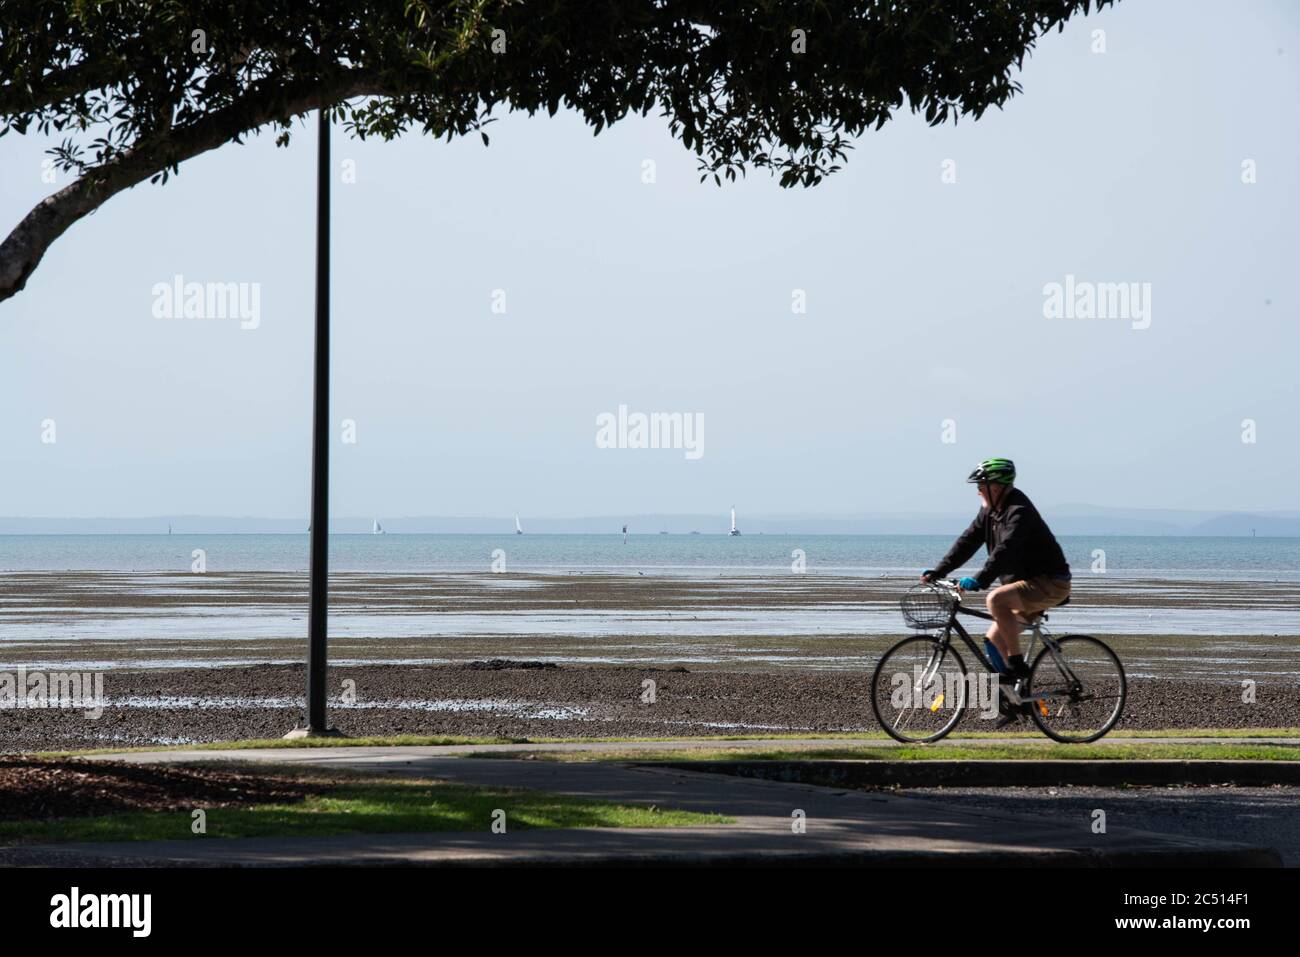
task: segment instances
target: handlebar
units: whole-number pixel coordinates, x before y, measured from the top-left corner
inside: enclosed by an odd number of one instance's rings
[[[960,587],[958,579],[948,578],[950,579],[929,579],[928,584],[945,588],[951,591],[956,592],[959,596],[966,593]]]

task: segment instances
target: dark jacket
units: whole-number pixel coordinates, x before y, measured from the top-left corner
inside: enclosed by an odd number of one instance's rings
[[[991,513],[982,507],[972,523],[959,537],[933,571],[934,577],[943,577],[969,560],[982,545],[987,547],[988,557],[983,567],[974,577],[982,589],[988,588],[996,577],[1003,583],[1045,575],[1067,577],[1071,574],[1061,548],[1043,519],[1026,495],[1013,486],[1005,495],[997,512]]]

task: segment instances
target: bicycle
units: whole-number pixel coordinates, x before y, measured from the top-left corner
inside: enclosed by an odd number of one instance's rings
[[[951,638],[954,632],[997,683],[998,672],[958,619],[959,614],[991,621],[992,615],[961,605],[961,590],[953,580],[916,585],[904,595],[899,605],[908,624],[922,631],[942,629],[938,634],[914,634],[895,643],[878,662],[871,683],[872,708],[883,730],[902,743],[926,743],[940,740],[956,727],[966,710],[968,685],[966,664]],[[1127,684],[1122,662],[1110,647],[1093,636],[1072,634],[1054,638],[1044,627],[1046,611],[1024,619],[1031,638],[1024,654],[1027,661],[1038,643],[1042,643],[1019,695],[1029,706],[1029,717],[1046,736],[1061,743],[1088,743],[1103,737],[1118,721],[1125,705]],[[1001,701],[1000,688],[994,699]],[[1068,597],[1056,607],[1069,603]]]

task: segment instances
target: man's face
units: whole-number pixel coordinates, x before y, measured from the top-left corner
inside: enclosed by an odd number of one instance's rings
[[[978,493],[984,506],[989,509],[997,508],[996,507],[1001,498],[1006,486],[997,485],[993,483],[984,482],[977,484]]]

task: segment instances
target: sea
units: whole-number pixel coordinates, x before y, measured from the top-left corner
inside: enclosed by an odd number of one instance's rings
[[[331,571],[390,573],[511,571],[560,574],[577,572],[678,575],[767,575],[800,567],[805,573],[855,576],[911,575],[935,564],[952,542],[950,537],[929,535],[766,535],[670,534],[610,535],[564,534],[381,534],[329,536],[329,558]],[[80,571],[189,572],[201,560],[207,572],[307,571],[309,537],[305,534],[184,534],[0,535],[0,572]],[[1108,577],[1208,581],[1300,581],[1300,537],[1063,536],[1059,540],[1075,573],[1105,573]],[[978,567],[983,551],[967,567]]]

